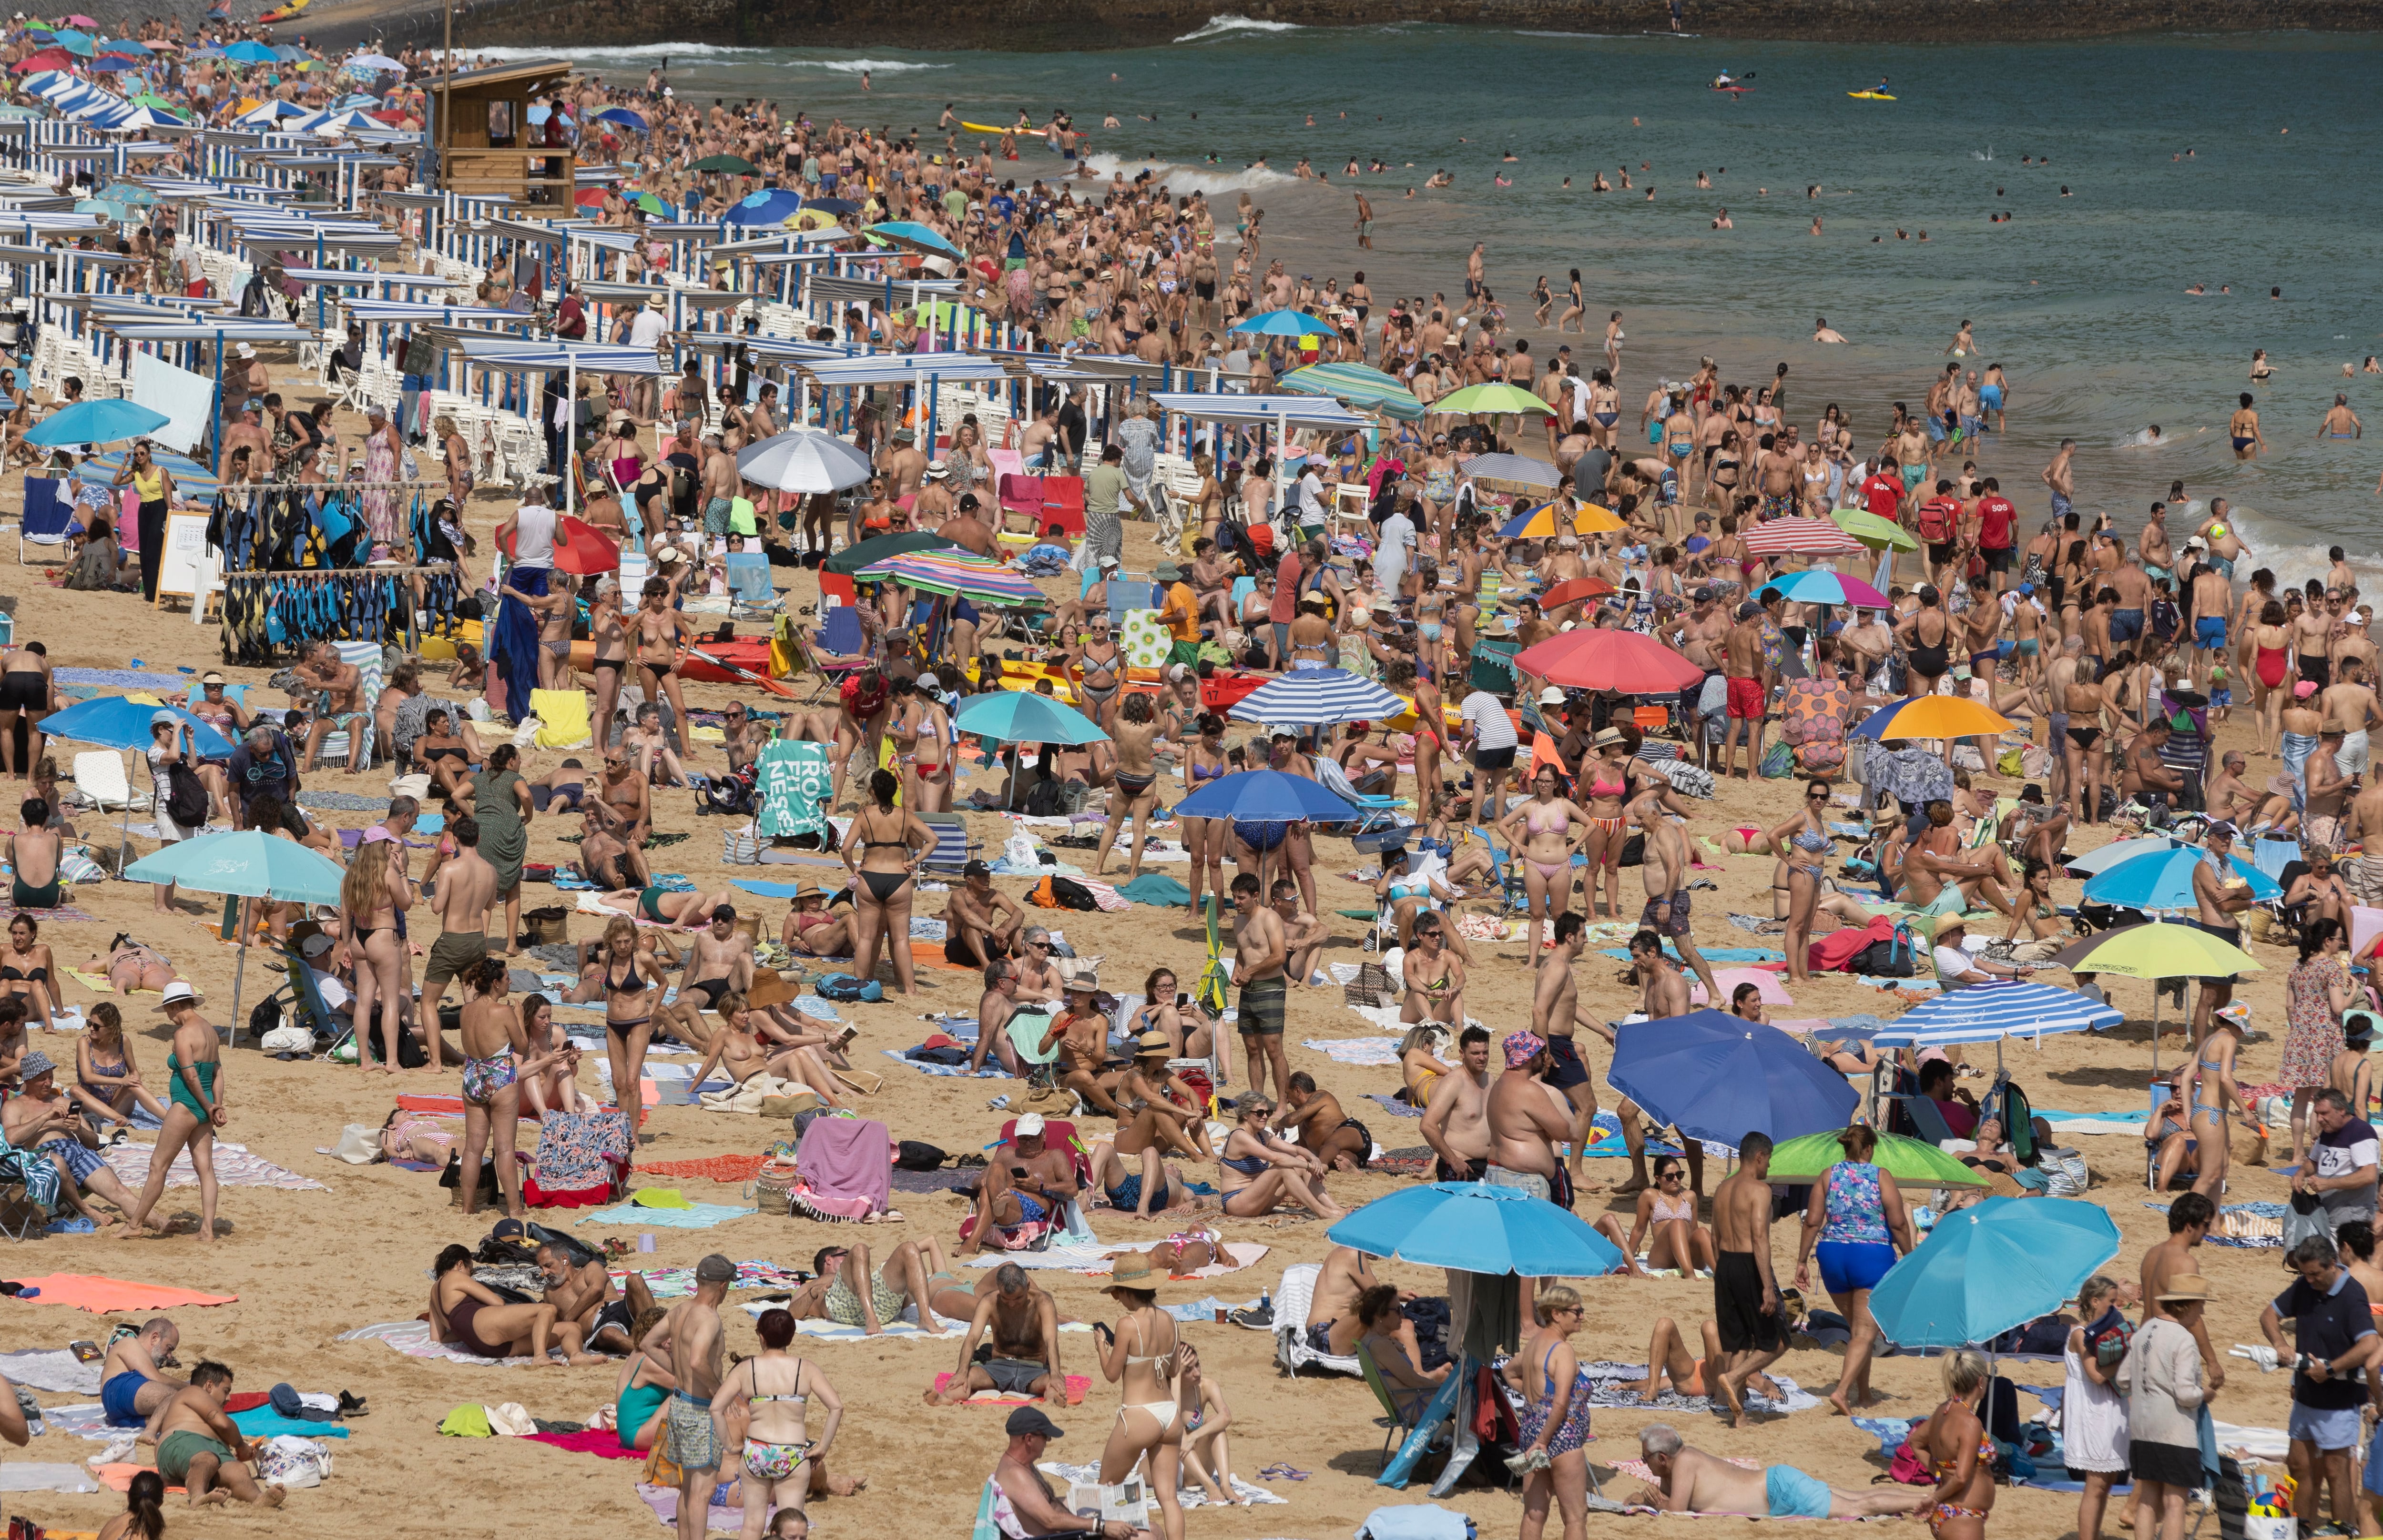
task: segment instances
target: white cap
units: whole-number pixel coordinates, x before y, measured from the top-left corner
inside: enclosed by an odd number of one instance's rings
[[[1035,1113],[1028,1113],[1018,1117],[1013,1126],[1013,1137],[1033,1137],[1043,1135],[1045,1127],[1043,1115]]]
[[[1551,685],[1542,690],[1538,698],[1540,705],[1562,705],[1566,697],[1564,689]]]

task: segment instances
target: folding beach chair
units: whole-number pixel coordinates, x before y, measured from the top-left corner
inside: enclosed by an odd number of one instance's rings
[[[1352,837],[1397,827],[1394,813],[1405,806],[1403,799],[1393,796],[1369,795],[1356,792],[1339,761],[1320,755],[1314,761],[1319,781],[1327,789],[1349,803],[1362,816],[1351,833]]]
[[[1296,1374],[1301,1367],[1314,1366],[1353,1376],[1362,1376],[1364,1372],[1360,1360],[1353,1356],[1337,1355],[1316,1349],[1307,1344],[1305,1327],[1321,1263],[1297,1263],[1287,1268],[1273,1296],[1274,1327],[1278,1361],[1288,1373]]]
[[[1412,1412],[1402,1411],[1369,1351],[1361,1340],[1355,1353],[1364,1381],[1386,1414],[1380,1422],[1388,1429],[1377,1470],[1386,1470],[1393,1450],[1414,1428],[1424,1405],[1428,1405],[1428,1397]]]
[[[25,553],[28,545],[43,548],[56,554],[45,556],[44,561],[63,561],[68,539],[67,527],[72,521],[74,507],[71,496],[60,497],[61,490],[71,491],[71,482],[65,478],[27,477],[24,481],[24,509],[19,526],[19,564],[29,564]]]
[[[1085,532],[1085,482],[1081,476],[1046,476],[1043,478],[1043,504],[1038,518],[1038,528],[1046,528],[1051,524],[1058,524],[1070,536],[1081,536]]]
[[[920,861],[920,870],[931,875],[957,878],[966,863],[983,847],[969,840],[964,821],[956,814],[920,814],[920,818],[936,835],[936,845]]]
[[[119,751],[95,750],[76,753],[73,763],[73,781],[78,791],[88,804],[100,810],[121,810],[132,807],[134,800]]]

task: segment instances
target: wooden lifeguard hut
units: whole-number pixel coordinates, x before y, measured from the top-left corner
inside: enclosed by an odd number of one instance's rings
[[[551,203],[559,211],[570,208],[574,188],[574,158],[570,146],[546,144],[545,126],[528,121],[531,101],[562,88],[572,68],[565,59],[546,58],[513,62],[459,73],[427,82],[431,110],[430,139],[438,156],[438,191],[480,195],[506,194],[518,203]]]

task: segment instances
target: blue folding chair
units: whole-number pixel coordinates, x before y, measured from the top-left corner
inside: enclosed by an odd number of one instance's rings
[[[71,486],[63,478],[27,477],[24,481],[24,509],[19,527],[19,564],[27,565],[26,546],[31,545],[55,548],[56,556],[47,560],[63,560],[75,505],[71,497],[60,497],[61,489]]]
[[[839,605],[822,610],[819,644],[826,652],[846,657],[859,656],[865,649],[865,639],[858,611],[855,607]]]
[[[780,601],[772,581],[767,555],[754,552],[731,552],[723,558],[725,577],[732,599],[736,603],[755,608],[775,609]]]

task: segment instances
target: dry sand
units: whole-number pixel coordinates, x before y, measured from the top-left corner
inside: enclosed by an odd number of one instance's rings
[[[661,1532],[631,1487],[638,1467],[520,1442],[441,1440],[436,1425],[458,1403],[519,1401],[537,1417],[582,1421],[611,1398],[613,1371],[475,1367],[406,1358],[376,1342],[334,1342],[341,1331],[424,1311],[430,1258],[448,1242],[477,1243],[491,1219],[464,1220],[431,1175],[343,1165],[315,1152],[350,1123],[380,1124],[396,1088],[452,1091],[454,1071],[381,1076],[320,1062],[278,1063],[244,1050],[226,1053],[227,1138],[328,1185],[328,1192],[226,1189],[223,1240],[44,1238],[0,1254],[14,1275],[78,1271],[240,1295],[236,1305],[179,1312],[184,1363],[215,1357],[237,1369],[237,1389],[351,1390],[371,1400],[324,1487],[295,1493],[279,1515],[168,1509],[175,1534],[297,1533],[340,1540],[365,1534],[503,1532],[522,1539]],[[956,1340],[814,1347],[849,1409],[832,1465],[872,1478],[868,1494],[812,1505],[825,1534],[873,1537],[961,1533],[1004,1444],[999,1411],[924,1409],[920,1393],[957,1359]],[[1208,1540],[1346,1534],[1378,1503],[1423,1500],[1373,1485],[1382,1432],[1373,1397],[1353,1378],[1280,1375],[1266,1335],[1200,1324],[1185,1332],[1233,1406],[1239,1473],[1285,1460],[1311,1479],[1270,1484],[1290,1507],[1192,1513],[1188,1529]],[[923,968],[919,997],[843,1009],[862,1029],[856,1061],[886,1076],[867,1109],[895,1131],[962,1152],[991,1140],[1002,1116],[985,1104],[1015,1082],[925,1078],[878,1055],[919,1041],[920,1011],[972,1009],[980,990],[969,974]],[[18,637],[44,640],[62,667],[215,665],[215,632],[131,597],[67,595],[29,571],[16,579]],[[2062,1036],[2009,1055],[2036,1103],[2072,1109],[2141,1109],[2149,1075],[2148,987],[2118,983],[2129,1024],[2103,1037]],[[120,928],[169,955],[205,992],[210,1016],[228,1022],[235,952],[213,938],[209,916],[154,916],[147,887],[100,883],[76,893],[97,921],[43,928],[61,962],[80,965]],[[1821,1410],[1739,1433],[1694,1418],[1682,1431],[1715,1452],[1797,1464],[1839,1485],[1861,1485],[1878,1472],[1872,1439]],[[1340,1066],[1298,1040],[1371,1033],[1333,990],[1293,990],[1290,1061],[1338,1092],[1389,1146],[1421,1144],[1418,1127],[1356,1100],[1397,1088],[1395,1070]],[[1707,1284],[1673,1279],[1588,1283],[1583,1357],[1640,1360],[1657,1316],[1695,1326],[1712,1312]],[[1161,962],[1196,978],[1202,934],[1183,915],[1063,915],[1072,942],[1130,981]],[[689,1265],[709,1250],[806,1267],[815,1248],[854,1239],[856,1227],[757,1215],[708,1233],[657,1229],[653,1264]],[[2125,1245],[2114,1268],[2130,1275],[2165,1224],[2144,1206],[2142,1151],[2131,1136],[2080,1140]],[[2209,1249],[2200,1254],[2216,1288],[2209,1336],[2219,1347],[2256,1339],[2260,1306],[2281,1286],[2278,1252]],[[784,1127],[671,1105],[655,1113],[640,1160],[675,1160],[764,1149]],[[1225,1235],[1274,1247],[1253,1269],[1167,1296],[1250,1298],[1328,1248],[1322,1225],[1227,1222]],[[1477,947],[1467,1007],[1500,1034],[1528,1023],[1530,975],[1519,943]],[[774,871],[718,866],[723,820],[695,819],[686,792],[656,793],[657,827],[695,833],[654,861],[706,885]],[[1722,912],[1767,913],[1770,857],[1718,857],[1720,892],[1698,895],[1698,937],[1708,946],[1745,942]],[[2280,1049],[2287,951],[2261,944],[2262,972],[2244,990],[2262,1036],[2244,1052],[2246,1081],[2272,1078]],[[1799,782],[1728,782],[1696,819],[1695,832],[1784,819]],[[108,1323],[56,1305],[0,1304],[9,1322],[0,1350],[105,1335]],[[2289,1384],[2237,1363],[2216,1411],[2236,1423],[2283,1425]],[[2074,1530],[2073,1496],[2006,1491],[1997,1494],[1996,1533],[2053,1536]],[[1936,1361],[1897,1358],[1876,1367],[1887,1415],[1922,1416],[1940,1399]],[[1084,1406],[1059,1410],[1062,1459],[1094,1460],[1115,1415],[1117,1393],[1097,1376]],[[907,1223],[866,1233],[877,1248],[932,1233],[954,1248],[961,1209],[944,1196],[902,1196]],[[1894,1010],[1891,999],[1839,977],[1794,987],[1794,1016]],[[54,1527],[93,1529],[121,1497],[13,1496],[7,1507]],[[1636,1002],[1603,957],[1578,967],[1583,1011],[1616,1020]],[[1339,873],[1365,864],[1340,840],[1318,840],[1319,893],[1326,909],[1366,902]],[[1067,1315],[1096,1321],[1117,1313],[1089,1276],[1040,1272]],[[158,1084],[168,1034],[150,995],[129,1001],[141,1064]],[[1470,1489],[1452,1499],[1490,1534],[1509,1532],[1521,1509],[1510,1493]],[[1656,1414],[1599,1412],[1596,1458],[1635,1457],[1633,1432]],[[534,819],[531,860],[566,862],[577,820]],[[1807,1388],[1833,1385],[1838,1358],[1807,1346],[1778,1367]],[[80,1461],[100,1446],[53,1432],[20,1458]],[[1351,1205],[1394,1190],[1395,1177],[1335,1177],[1335,1199]],[[310,776],[310,786],[382,795],[387,772]],[[2282,1178],[2237,1165],[2234,1199],[2280,1199]],[[1362,925],[1335,917],[1327,962],[1359,960]],[[738,1202],[735,1187],[650,1177],[704,1201]],[[1391,1264],[1385,1275],[1426,1293],[1445,1289],[1436,1271]],[[481,541],[508,503],[487,493],[471,509]],[[1134,1238],[1134,1222],[1100,1209],[1094,1222],[1105,1240]],[[1093,1338],[1066,1336],[1068,1368],[1092,1374]],[[716,708],[740,692],[694,684],[689,705]],[[971,837],[997,846],[1003,820],[971,813]],[[1136,570],[1156,561],[1142,527],[1128,526]],[[731,1349],[756,1346],[747,1317],[729,1312]],[[269,705],[263,670],[227,670]],[[1584,1035],[1604,1102],[1606,1047]],[[165,1208],[195,1215],[196,1189],[173,1189]],[[1782,1269],[1793,1267],[1795,1229],[1774,1237]],[[2057,1367],[2028,1364],[2020,1381],[2057,1384]],[[785,912],[776,901],[754,901],[772,934]],[[562,756],[534,750],[525,770],[536,777]],[[792,603],[814,601],[808,573],[794,575]],[[274,981],[250,959],[248,1000]],[[1619,1183],[1619,1161],[1592,1164],[1592,1178]],[[71,1064],[70,1041],[35,1042]],[[311,814],[361,827],[371,814]],[[2080,852],[2105,838],[2091,829],[2071,841]],[[100,999],[68,979],[68,1003]],[[2224,740],[2251,746],[2239,717]],[[601,928],[574,915],[574,940]]]

